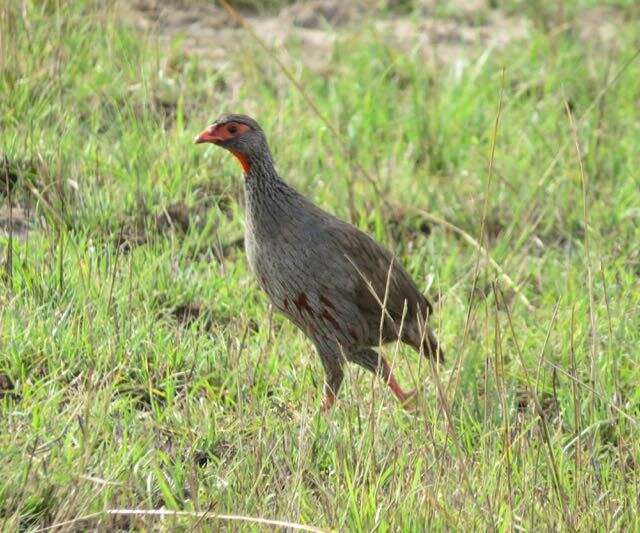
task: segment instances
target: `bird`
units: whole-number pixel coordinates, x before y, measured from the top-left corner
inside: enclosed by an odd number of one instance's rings
[[[325,373],[321,411],[327,413],[334,404],[343,381],[345,362],[352,362],[373,373],[383,380],[403,406],[407,407],[415,391],[406,393],[396,379],[388,362],[375,348],[399,340],[436,362],[444,361],[444,353],[428,321],[434,309],[395,256],[363,231],[320,208],[284,181],[278,174],[265,133],[256,120],[244,114],[223,114],[194,138],[195,144],[211,143],[227,150],[240,162],[244,176],[245,206],[245,251],[251,271],[275,308],[300,329],[314,344]]]

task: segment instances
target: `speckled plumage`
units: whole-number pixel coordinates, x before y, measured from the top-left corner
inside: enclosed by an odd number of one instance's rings
[[[398,338],[424,354],[442,360],[443,356],[433,332],[427,327],[423,338],[421,324],[425,324],[432,312],[432,306],[417,289],[410,277],[392,255],[370,237],[353,226],[320,209],[284,182],[276,172],[264,133],[254,119],[241,115],[224,115],[200,135],[198,142],[213,142],[233,152],[242,161],[245,171],[246,219],[245,245],[249,264],[259,283],[275,307],[301,329],[314,343],[325,370],[325,409],[330,407],[343,379],[343,364],[346,359],[382,376],[402,402],[408,397],[393,378],[388,363],[372,348]],[[381,326],[382,303],[386,296],[386,314]],[[245,126],[249,129],[234,137],[234,133]],[[406,316],[400,333],[403,311]]]

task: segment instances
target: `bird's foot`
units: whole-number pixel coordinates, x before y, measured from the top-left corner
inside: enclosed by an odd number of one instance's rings
[[[409,392],[405,392],[400,386],[391,373],[388,380],[388,385],[392,392],[400,402],[405,410],[412,411],[414,408],[414,402],[413,400],[417,392],[417,388]]]
[[[327,415],[335,402],[336,398],[335,394],[331,393],[328,393],[325,397],[322,404],[321,408],[321,412],[325,415]]]
[[[414,412],[417,408],[416,401],[417,397],[418,389],[414,389],[408,392],[403,392],[403,397],[397,396],[402,406],[406,411],[410,412]]]

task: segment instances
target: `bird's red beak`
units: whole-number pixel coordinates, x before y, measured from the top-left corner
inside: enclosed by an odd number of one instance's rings
[[[194,142],[195,144],[206,143],[212,143],[217,144],[225,140],[225,139],[218,130],[217,125],[211,125],[195,137]]]

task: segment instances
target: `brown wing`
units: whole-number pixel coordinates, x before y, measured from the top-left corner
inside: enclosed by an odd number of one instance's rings
[[[411,278],[398,261],[392,254],[367,235],[351,225],[342,222],[330,231],[353,269],[352,283],[350,288],[353,292],[354,302],[364,313],[375,315],[379,321],[381,305],[385,298],[385,293],[388,285],[386,308],[393,321],[400,324],[406,300],[408,317],[413,317],[418,310],[424,319],[432,313],[432,306],[418,290]]]

